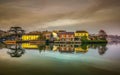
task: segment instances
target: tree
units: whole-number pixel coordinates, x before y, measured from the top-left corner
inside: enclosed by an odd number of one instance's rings
[[[13,46],[9,46],[11,47],[7,49],[11,49],[7,52],[11,57],[21,57],[25,52],[25,50],[21,48],[21,44],[16,44]]]
[[[88,36],[83,36],[82,35],[81,40],[88,40],[87,37]]]
[[[24,31],[21,27],[11,27],[9,31],[9,33],[13,34],[14,36],[19,38],[25,33],[25,29]]]
[[[104,30],[100,30],[98,34],[99,39],[104,40],[106,40],[107,36],[107,34]]]

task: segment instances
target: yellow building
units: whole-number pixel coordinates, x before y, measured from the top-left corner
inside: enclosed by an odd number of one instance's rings
[[[29,49],[37,49],[38,47],[38,45],[27,43],[22,43],[22,48]]]
[[[25,41],[34,41],[39,39],[40,35],[30,34],[26,34],[22,36],[22,40]]]
[[[88,52],[88,46],[86,49],[80,48],[82,47],[77,47],[76,49],[75,47],[75,51],[76,53],[80,52],[84,53]]]
[[[76,31],[75,34],[75,38],[80,38],[84,36],[86,36],[88,40],[89,33],[86,31]]]

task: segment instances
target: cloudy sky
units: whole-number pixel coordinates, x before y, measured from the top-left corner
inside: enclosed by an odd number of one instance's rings
[[[96,33],[101,29],[107,30],[105,31],[110,34],[115,34],[119,35],[120,33],[120,0],[0,0],[0,29],[6,30],[9,29],[10,26],[20,26],[24,28],[24,29],[28,31],[37,30],[48,30],[65,29],[69,31],[82,30],[86,30],[90,32],[91,33]]]

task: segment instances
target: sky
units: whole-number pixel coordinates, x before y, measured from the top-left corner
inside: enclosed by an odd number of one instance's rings
[[[81,30],[85,30],[91,33],[96,33],[100,30],[102,29],[106,31],[108,34],[112,34],[119,35],[120,33],[120,0],[0,0],[0,30],[5,30],[9,29],[12,26],[20,26],[27,31],[34,31],[39,30],[37,31],[48,30],[58,30],[56,29],[63,30],[72,31]]]

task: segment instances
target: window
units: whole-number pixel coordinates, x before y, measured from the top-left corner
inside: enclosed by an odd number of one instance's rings
[[[72,35],[67,36],[70,37],[72,37]]]
[[[63,36],[66,37],[66,35]]]

